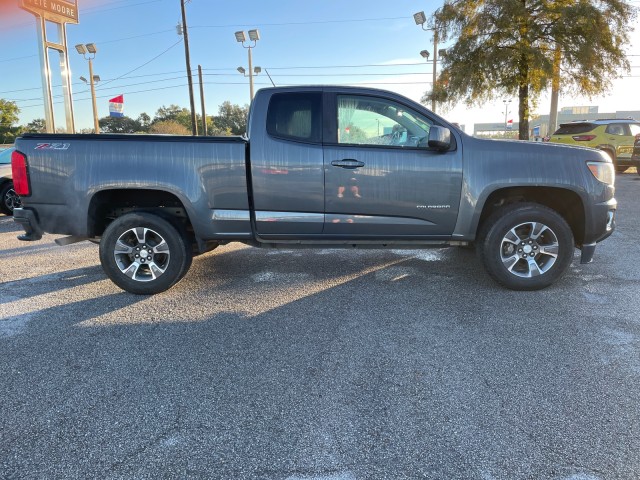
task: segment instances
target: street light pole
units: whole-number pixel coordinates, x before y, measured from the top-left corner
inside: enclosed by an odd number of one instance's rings
[[[89,65],[89,80],[92,97],[93,116],[94,124],[94,131],[97,135],[100,133],[96,100],[95,84],[95,80],[93,72],[92,61],[94,59],[98,49],[94,43],[89,43],[87,44],[79,44],[75,45],[77,52],[83,56],[87,60]]]
[[[505,118],[504,122],[505,130],[505,136],[507,131],[507,126],[508,106],[511,102],[511,100],[509,99],[504,99],[503,102],[505,105]]]
[[[438,37],[437,32],[434,28],[433,33],[434,31],[433,45],[434,49],[433,58],[433,67],[432,92],[435,92],[436,88],[437,76],[436,68],[438,49],[437,51],[438,41]],[[436,103],[435,98],[432,94],[432,111],[436,114]]]
[[[261,39],[260,38],[259,31],[256,29],[248,30],[249,42],[248,42],[244,31],[239,31],[235,32],[235,37],[238,43],[241,43],[244,48],[248,49],[248,63],[249,71],[250,95],[250,104],[252,101],[254,96],[254,92],[253,75],[254,71],[252,63],[252,49],[257,45],[257,41]],[[240,73],[244,75],[244,71]],[[247,45],[244,43],[247,42]]]
[[[252,48],[248,48],[248,67],[249,71],[250,93],[250,99],[252,100],[254,97],[254,89],[253,76],[252,55]]]
[[[433,44],[434,48],[433,57],[433,70],[432,89],[431,110],[436,114],[436,101],[434,95],[436,89],[437,81],[437,71],[436,67],[437,61],[438,34],[436,28],[431,28],[425,27],[426,17],[423,11],[414,14],[414,19],[416,24],[421,26],[424,31],[433,31],[434,33]],[[425,49],[420,54],[426,59],[428,59],[428,53]]]
[[[99,134],[99,122],[98,118],[96,97],[94,77],[92,65],[92,60],[90,57],[88,61],[89,65],[90,85],[92,97],[92,102],[94,122],[94,130],[96,134]]]

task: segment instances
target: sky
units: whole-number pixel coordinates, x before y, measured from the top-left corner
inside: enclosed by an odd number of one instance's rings
[[[324,0],[320,2],[247,0],[240,2],[212,0],[190,0],[186,5],[192,70],[195,75],[199,64],[203,69],[206,112],[210,115],[217,113],[219,105],[225,101],[243,105],[249,103],[249,80],[237,72],[238,66],[248,69],[247,50],[235,41],[234,31],[258,28],[261,37],[253,51],[253,65],[264,69],[254,80],[256,90],[271,85],[265,69],[277,85],[334,84],[371,86],[396,92],[418,101],[431,84],[432,64],[419,55],[420,50],[432,50],[432,35],[415,24],[413,14],[422,10],[428,16],[442,5],[441,1]],[[158,108],[174,104],[189,108],[184,45],[175,28],[181,20],[180,0],[78,0],[79,24],[67,26],[76,130],[89,129],[93,126],[90,88],[80,80],[80,76],[88,77],[88,62],[72,47],[79,43],[95,43],[98,49],[93,65],[94,72],[101,80],[96,87],[99,118],[109,114],[108,99],[124,94],[124,114],[133,118],[144,112],[152,117]],[[45,118],[35,16],[15,6],[22,0],[0,0],[0,98],[15,101],[21,109],[19,123],[23,125],[37,118]],[[559,107],[597,105],[601,112],[640,110],[640,29],[636,29],[626,50],[632,66],[629,76],[616,80],[613,89],[606,96],[590,99],[560,95]],[[504,122],[506,105],[501,97],[484,105],[472,108],[461,104],[443,114],[445,118],[464,125],[469,134],[476,122]],[[56,126],[64,126],[60,68],[52,61]],[[549,114],[549,97],[543,94],[534,112]],[[517,99],[512,97],[507,116],[517,121]],[[200,113],[200,97],[197,82],[194,87],[196,107]],[[57,36],[56,28],[48,28],[48,35],[55,40]],[[640,0],[631,0],[632,5],[640,6]]]

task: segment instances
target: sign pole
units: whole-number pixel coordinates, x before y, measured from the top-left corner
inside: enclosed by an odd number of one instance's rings
[[[68,54],[66,28],[66,24],[58,24],[58,35],[64,49],[59,50],[60,62],[60,66],[62,78],[62,88],[63,92],[65,109],[66,129],[68,133],[75,133],[75,129],[74,114],[72,98],[71,74]]]
[[[62,79],[62,85],[65,108],[66,131],[75,134],[75,130],[70,70],[67,45],[66,23],[79,24],[79,19],[77,5],[77,0],[58,0],[54,1],[40,0],[21,0],[21,8],[35,15],[36,19],[39,53],[41,68],[43,95],[45,115],[45,128],[47,133],[54,133],[56,129],[51,81],[51,71],[49,49],[57,50],[59,54],[59,63]],[[58,42],[50,42],[47,37],[47,20],[57,25]]]
[[[49,59],[46,36],[46,26],[44,17],[40,16],[36,16],[37,24],[37,29],[39,48],[39,54],[41,66],[42,83],[45,112],[45,124],[47,133],[55,133],[55,123],[53,113],[53,105],[51,85],[51,77],[49,63]]]

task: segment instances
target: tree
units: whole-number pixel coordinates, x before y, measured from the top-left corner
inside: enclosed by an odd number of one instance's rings
[[[152,125],[158,122],[172,121],[180,124],[190,131],[192,130],[190,109],[182,108],[174,104],[172,104],[168,107],[163,106],[158,109],[151,124]]]
[[[452,106],[462,97],[468,105],[479,104],[503,95],[519,95],[519,139],[528,139],[530,108],[549,85],[553,77],[554,52],[559,48],[565,89],[578,91],[589,96],[606,92],[611,87],[611,79],[617,77],[620,71],[628,71],[629,63],[622,49],[629,39],[628,33],[637,13],[625,0],[445,0],[444,6],[436,11],[430,26],[435,29],[440,41],[456,38],[454,45],[446,51],[440,76],[432,91],[423,97],[422,102],[428,102],[433,98],[440,103]]]
[[[44,119],[35,119],[30,122],[24,127],[24,132],[33,133],[46,133],[46,124]]]
[[[142,131],[148,131],[149,128],[151,124],[151,119],[149,115],[144,112],[138,116],[137,121],[140,125]]]
[[[106,133],[135,133],[142,130],[142,126],[138,121],[126,116],[120,117],[115,117],[107,116],[99,119],[99,123],[100,131]]]
[[[191,135],[191,130],[187,128],[183,125],[173,120],[164,120],[162,121],[155,122],[150,126],[149,133],[156,134],[188,135]]]
[[[19,119],[20,110],[15,102],[2,99],[0,99],[0,143],[12,143],[18,134],[20,129],[13,127],[13,126]]]
[[[241,135],[245,133],[247,129],[247,121],[249,106],[247,105],[242,107],[225,100],[219,107],[218,116],[214,116],[214,124],[215,128],[221,131],[230,131],[232,135]]]

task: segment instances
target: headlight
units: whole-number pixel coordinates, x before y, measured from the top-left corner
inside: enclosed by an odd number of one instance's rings
[[[609,185],[613,185],[615,180],[615,172],[614,167],[612,163],[598,162],[587,162],[587,166],[595,178],[601,182]]]

